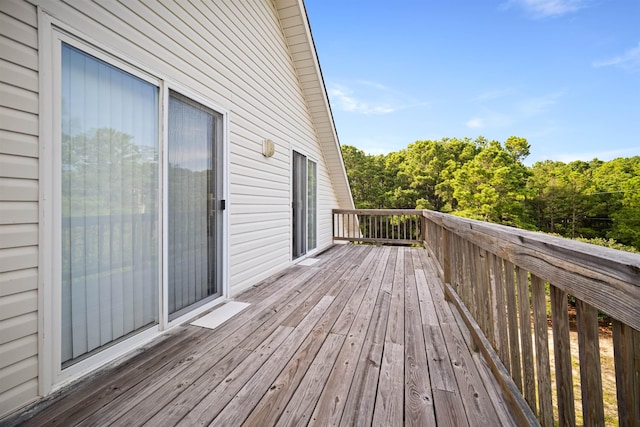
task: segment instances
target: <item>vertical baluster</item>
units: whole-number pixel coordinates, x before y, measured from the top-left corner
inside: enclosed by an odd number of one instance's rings
[[[549,353],[548,336],[548,326],[546,310],[545,284],[543,280],[532,274],[531,281],[531,288],[533,308],[535,333],[536,368],[540,414],[539,418],[542,425],[553,427],[553,408],[551,390],[551,383]]]
[[[443,228],[442,237],[442,246],[443,256],[441,262],[443,268],[444,276],[443,280],[445,284],[451,284],[451,277],[450,250],[449,231],[444,229]]]
[[[496,341],[498,352],[503,363],[509,371],[509,354],[507,328],[508,325],[506,321],[507,317],[506,312],[504,292],[504,279],[502,259],[497,256],[492,254],[492,266],[494,281],[493,280],[494,288],[493,292],[495,304],[494,329],[495,329]]]
[[[385,238],[392,238],[389,233],[389,222],[391,222],[387,219],[384,224],[385,234]]]
[[[410,232],[410,240],[415,241],[416,239],[417,227],[416,218],[413,216],[409,216]]]
[[[477,319],[477,306],[475,294],[476,294],[475,280],[476,280],[475,258],[475,254],[474,245],[469,241],[467,246],[468,268],[469,273],[468,280],[468,284],[467,293],[468,303],[472,313],[473,317]]]
[[[556,382],[557,393],[559,422],[560,426],[575,426],[575,414],[571,357],[569,323],[567,304],[567,293],[551,285],[550,290],[552,317]]]
[[[455,264],[455,274],[456,290],[460,296],[463,284],[463,275],[464,273],[462,259],[462,249],[461,238],[457,235],[452,233],[454,244],[453,248],[451,250]]]
[[[372,230],[369,231],[369,238],[375,238],[377,237],[377,233],[378,225],[377,227],[378,216],[376,215],[372,215],[373,221],[373,226]]]
[[[473,242],[470,246],[471,254],[471,264],[470,262],[471,270],[471,296],[473,303],[474,310],[473,314],[480,327],[483,329],[481,314],[481,288],[482,284],[479,278],[480,272],[479,263],[480,265],[479,256],[479,249]]]
[[[482,314],[485,332],[485,335],[489,341],[495,347],[495,333],[493,327],[493,303],[492,305],[493,298],[490,273],[490,255],[485,249],[479,249],[481,266],[481,278],[483,283],[482,290]]]
[[[532,335],[530,315],[530,302],[529,297],[528,274],[526,270],[516,267],[516,273],[518,288],[518,296],[520,334],[522,353],[524,387],[524,397],[532,410],[537,414],[537,406],[535,390],[535,380],[533,354]]]
[[[619,424],[621,427],[632,426],[640,426],[640,332],[631,327],[615,320],[613,322],[613,329],[614,351]]]
[[[511,376],[519,390],[523,392],[520,357],[520,353],[518,337],[518,330],[517,307],[514,276],[515,268],[511,262],[504,260],[505,283],[507,306],[507,313],[509,336],[510,370]]]
[[[400,215],[400,217],[399,221],[403,222],[402,223],[403,233],[403,239],[406,240],[407,238],[407,231],[406,216],[404,215]]]
[[[475,318],[485,335],[491,340],[489,337],[489,328],[487,322],[487,287],[488,278],[484,263],[485,257],[484,250],[475,245],[474,246],[475,272],[475,291],[474,293],[475,297],[476,313]]]
[[[604,415],[600,357],[598,329],[597,310],[590,305],[578,299],[577,304],[577,318],[579,349],[580,369],[582,400],[584,424],[587,426],[598,425],[604,425]]]
[[[350,234],[348,226],[349,222],[349,214],[346,213],[342,215],[342,225],[343,233],[344,237],[350,237]]]

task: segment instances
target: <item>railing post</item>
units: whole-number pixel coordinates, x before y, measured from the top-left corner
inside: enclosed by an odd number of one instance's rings
[[[336,230],[336,226],[335,223],[336,219],[336,215],[335,210],[332,210],[332,240],[335,244],[335,240],[336,234],[335,235]]]

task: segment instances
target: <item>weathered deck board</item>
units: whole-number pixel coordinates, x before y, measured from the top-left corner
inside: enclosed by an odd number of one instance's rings
[[[27,420],[29,425],[239,425],[258,426],[281,425],[481,425],[510,424],[498,387],[483,381],[493,381],[470,351],[465,327],[451,311],[451,305],[445,301],[441,283],[425,251],[417,248],[338,245],[317,257],[322,261],[312,266],[294,266],[236,297],[252,305],[214,330],[187,325],[174,330],[155,345],[108,372],[81,384]]]
[[[386,328],[391,300],[391,295],[397,251],[392,251],[387,261],[381,285],[373,311],[371,320],[351,386],[341,421],[341,426],[370,426],[373,415],[375,400],[384,344]]]
[[[448,304],[444,302],[444,291],[436,284],[431,289],[437,316],[444,335],[449,358],[466,414],[468,421],[481,425],[497,425],[497,410],[492,404],[481,376],[475,375],[477,366],[473,360],[458,322]],[[437,279],[430,270],[430,283],[437,284]],[[424,257],[425,253],[417,253]]]
[[[426,287],[426,281],[422,281],[423,271],[416,268],[422,266],[416,250],[411,255],[405,258],[405,347],[405,424],[417,426],[436,425],[435,412],[425,344],[421,319],[418,291],[418,285]]]
[[[345,335],[346,339],[312,415],[311,421],[320,425],[332,424],[337,426],[342,416],[344,407],[361,352],[373,310],[373,305],[383,278],[384,268],[389,251],[387,249],[375,269],[371,268],[368,274],[363,276],[357,288],[334,325],[332,333]]]
[[[124,424],[146,421],[146,415],[153,415],[155,410],[163,412],[152,421],[179,420],[186,415],[191,405],[198,404],[204,391],[213,386],[215,380],[221,381],[225,373],[234,368],[245,359],[243,350],[253,351],[280,325],[275,316],[286,317],[287,310],[297,306],[299,300],[304,293],[286,288],[280,288],[285,293],[278,298],[277,293],[270,295],[257,295],[256,298],[261,298],[255,307],[265,306],[260,314],[249,319],[245,317],[237,317],[224,325],[218,331],[217,340],[211,339],[183,360],[179,359],[174,366],[166,374],[138,384],[131,396],[121,395],[121,401],[115,400],[89,417],[88,424],[92,424],[98,421],[108,424],[118,419]],[[294,268],[292,277],[281,280],[286,283],[297,286],[301,281],[305,281],[307,290],[312,290],[314,285],[320,285],[324,282],[318,271],[309,270],[298,275]],[[182,398],[174,400],[178,395],[186,396],[181,391],[187,387],[192,387],[192,392],[185,403]],[[153,408],[139,403],[147,400],[153,403]],[[110,407],[118,406],[118,411],[111,411]],[[350,257],[343,264],[349,266]],[[203,354],[209,354],[207,358],[198,357]],[[206,381],[199,380],[206,375]]]
[[[384,426],[402,425],[403,418],[404,364],[404,272],[405,248],[398,248],[398,254],[396,260],[388,322],[384,343],[384,348],[374,412],[373,425]]]

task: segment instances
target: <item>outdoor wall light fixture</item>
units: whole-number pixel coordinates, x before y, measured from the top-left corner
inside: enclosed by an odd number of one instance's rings
[[[268,158],[273,156],[275,152],[275,143],[271,140],[266,138],[263,142],[263,148],[262,152],[264,156]]]

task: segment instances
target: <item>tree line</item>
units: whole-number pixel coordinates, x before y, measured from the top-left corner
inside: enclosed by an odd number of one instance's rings
[[[565,162],[546,160],[527,166],[524,161],[530,152],[530,146],[525,138],[512,136],[503,142],[483,138],[469,139],[445,138],[436,141],[422,140],[409,144],[407,148],[384,155],[371,155],[353,146],[343,145],[342,152],[356,208],[367,209],[428,209],[520,228],[557,234],[565,237],[585,239],[604,245],[625,249],[622,245],[640,250],[640,156],[603,161],[599,160]]]

